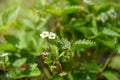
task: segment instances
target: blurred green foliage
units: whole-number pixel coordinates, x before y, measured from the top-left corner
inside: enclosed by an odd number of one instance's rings
[[[119,80],[120,70],[119,72],[120,66],[119,64],[120,60],[119,53],[120,55],[120,10],[119,12],[120,6],[120,1],[118,0],[78,0],[11,0],[0,0],[0,58],[0,79],[5,80],[9,79],[10,80],[19,79],[24,80],[22,79],[30,78],[34,80],[92,80],[99,80],[103,78],[107,78],[104,80]],[[48,37],[54,37],[49,35],[47,38],[43,39],[39,36],[45,31],[54,32],[56,36],[55,39],[51,39]]]

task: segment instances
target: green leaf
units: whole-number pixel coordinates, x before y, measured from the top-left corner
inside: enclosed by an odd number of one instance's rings
[[[7,51],[15,51],[16,49],[14,45],[6,43],[1,43],[0,46],[0,50]]]
[[[35,63],[30,64],[28,65],[32,68],[30,69],[35,69],[37,66],[37,64]]]
[[[66,6],[62,11],[62,15],[66,15],[72,13],[77,12],[81,10],[80,6]]]
[[[27,47],[29,43],[33,38],[33,32],[27,32],[24,30],[19,31],[21,32],[21,33],[17,35],[19,39],[19,44],[16,46],[21,49],[22,49]],[[31,44],[31,43],[30,42],[30,44]]]
[[[10,22],[14,20],[16,20],[14,19],[18,16],[20,9],[19,5],[18,7],[14,7],[10,12],[8,15],[8,22]]]
[[[34,46],[33,46],[36,50],[36,52],[32,52],[31,54],[35,56],[38,56],[42,54],[44,48],[45,49],[47,45],[47,44],[46,40],[42,39],[39,39],[38,42],[34,39],[32,39],[32,40],[34,44]]]
[[[48,21],[51,17],[51,15],[49,13],[46,17],[45,15],[44,21],[42,21],[42,22],[38,24],[36,29],[39,31],[41,31],[46,30],[45,26],[48,22]]]
[[[55,76],[51,79],[54,80],[64,80],[59,76]]]
[[[46,9],[46,12],[50,13],[57,16],[60,16],[62,12],[60,8],[49,8],[51,9]]]
[[[59,53],[58,54],[58,49],[56,45],[50,45],[51,49],[51,54],[55,57],[57,57]]]
[[[23,19],[22,22],[24,25],[33,30],[35,27],[32,21],[28,19]]]
[[[37,68],[30,70],[26,70],[23,72],[12,70],[5,75],[9,78],[17,79],[20,78],[28,77],[32,77],[39,76],[41,73],[39,69]],[[28,74],[23,74],[26,73]]]
[[[90,40],[84,40],[86,39],[82,40],[79,40],[74,43],[72,47],[73,49],[74,50],[82,48],[87,48],[91,47],[95,45],[95,42],[94,42]]]
[[[115,31],[110,29],[104,28],[103,31],[104,34],[115,37],[120,37],[120,34]]]
[[[120,61],[120,56],[116,56],[114,57],[113,57],[109,65],[111,67],[114,69],[119,69],[120,67],[120,63],[119,65]]]
[[[0,14],[0,22],[1,20],[0,25],[0,30],[4,30],[5,29],[6,30],[13,22],[16,18],[19,12],[20,8],[21,7],[14,7],[9,9],[3,13],[2,14],[1,16]]]
[[[15,71],[15,70],[11,70],[6,74],[7,78],[12,78],[16,79],[25,77],[22,73],[18,72]]]
[[[91,27],[91,28],[85,26],[81,26],[81,25],[85,25],[87,23],[85,22],[80,22],[82,23],[77,22],[79,23],[81,27],[76,27],[76,29],[83,33],[85,36],[89,38],[94,36],[97,35],[97,32],[95,27]]]
[[[50,8],[46,9],[46,11],[54,15],[59,16],[64,16],[69,14],[72,13],[81,11],[81,7],[79,6],[67,6],[64,8]]]
[[[4,37],[7,41],[8,42],[14,45],[18,44],[19,40],[14,36],[12,35],[5,35]]]
[[[99,34],[98,33],[97,23],[96,18],[93,18],[92,22],[93,26],[91,29],[91,30],[94,34],[95,35]]]
[[[45,63],[49,65],[50,65],[54,62],[53,61],[51,58],[47,57],[44,61],[44,63]]]
[[[74,80],[72,75],[69,71],[68,75],[68,79],[70,80]]]
[[[39,69],[37,68],[33,69],[29,74],[29,77],[39,76],[41,73]]]
[[[116,74],[112,72],[108,71],[106,71],[102,73],[103,76],[107,78],[107,80],[119,80]]]
[[[98,39],[98,41],[99,41],[103,44],[110,48],[114,48],[115,46],[113,41],[108,40],[104,40]]]
[[[60,53],[59,58],[65,55],[65,52],[61,52],[63,53]]]
[[[17,59],[13,64],[13,66],[17,67],[21,67],[26,61],[26,58],[21,58],[23,59]]]
[[[98,63],[92,62],[88,62],[90,63],[83,63],[82,66],[86,68],[85,69],[92,73],[98,73],[100,71],[100,67],[96,64]]]
[[[68,49],[71,49],[71,43],[66,39],[62,39],[63,42],[65,47]]]
[[[118,54],[120,54],[120,45],[117,45],[116,48]]]
[[[60,57],[58,57],[61,62],[65,62],[69,60],[68,59],[71,57],[67,55],[65,55],[65,52],[61,52],[59,56]]]
[[[96,75],[92,73],[86,72],[79,72],[75,74],[74,80],[97,80]]]

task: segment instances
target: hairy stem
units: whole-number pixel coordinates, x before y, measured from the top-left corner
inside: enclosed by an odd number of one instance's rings
[[[106,60],[103,66],[102,67],[101,72],[103,72],[108,65],[111,60],[112,57],[114,53],[113,52],[111,53],[110,54]]]

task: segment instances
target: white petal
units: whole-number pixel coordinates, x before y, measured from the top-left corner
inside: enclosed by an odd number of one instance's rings
[[[47,31],[45,31],[41,33],[40,36],[41,38],[45,38],[49,36],[49,32]]]
[[[48,38],[51,39],[55,39],[56,38],[56,34],[52,32],[51,31]]]
[[[108,18],[106,14],[107,13],[102,12],[101,15],[101,21],[104,23]]]

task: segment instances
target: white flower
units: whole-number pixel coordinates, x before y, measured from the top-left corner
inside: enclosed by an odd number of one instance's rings
[[[91,0],[83,0],[84,3],[89,3],[87,4],[91,3]]]
[[[43,32],[39,35],[43,38],[55,39],[56,38],[56,34],[52,32],[45,31]]]
[[[47,31],[45,31],[40,34],[41,38],[45,38],[49,36],[49,32]]]
[[[101,21],[104,23],[108,18],[106,14],[107,13],[102,12],[101,15]]]
[[[50,39],[55,39],[56,38],[56,34],[52,32],[51,31],[48,37]]]
[[[117,13],[114,9],[110,9],[108,12],[108,15],[112,18],[116,18],[117,17]]]
[[[4,57],[8,55],[8,53],[3,53],[5,54],[0,55],[0,57]]]

